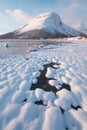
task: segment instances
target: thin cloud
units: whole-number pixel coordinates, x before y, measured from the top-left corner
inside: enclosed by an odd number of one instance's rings
[[[69,25],[76,29],[80,29],[78,28],[82,25],[80,24],[84,21],[87,25],[87,19],[83,17],[85,16],[81,15],[83,16],[81,18],[80,10],[83,10],[84,7],[82,6],[84,5],[78,2],[74,1],[75,2],[72,2],[70,6],[66,9],[65,13],[66,13],[68,17],[66,17],[66,22],[69,24],[71,24]],[[78,10],[79,10],[79,11],[78,12]]]
[[[80,6],[79,3],[75,2],[71,3],[68,7],[67,9],[66,7],[65,13],[67,16],[66,17],[66,21],[67,23],[71,23],[72,25],[72,23],[77,21],[76,11],[79,7]]]
[[[2,15],[2,13],[0,13],[0,18]]]
[[[70,1],[72,0],[67,0],[67,2],[64,1],[66,0],[57,0],[58,9],[57,10],[59,14],[64,22],[65,23],[70,26],[76,29],[78,29],[80,27],[81,23],[81,22],[85,22],[85,25],[87,25],[87,19],[86,14],[87,10],[86,5],[87,7],[87,0],[76,0]]]
[[[30,21],[31,17],[32,16],[30,16],[21,10],[20,9],[10,10],[12,9],[8,9],[7,8],[6,13],[13,17],[16,22],[21,23],[28,23]]]
[[[74,2],[70,4],[66,10],[67,13],[72,14],[75,12],[75,9],[76,11],[79,6],[79,3],[75,2]]]
[[[63,0],[62,1],[61,3],[60,0],[57,0],[58,4],[58,8],[59,6],[58,10],[60,14],[58,15],[62,16],[62,18],[64,22],[65,23],[70,26],[74,27],[74,24],[76,25],[75,27],[77,27],[77,24],[79,24],[81,21],[78,15],[77,14],[77,13],[81,6],[79,2],[76,0],[71,1],[69,0],[68,1],[67,3],[63,2],[65,1]]]

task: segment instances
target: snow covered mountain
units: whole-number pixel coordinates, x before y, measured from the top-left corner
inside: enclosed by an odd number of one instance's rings
[[[43,14],[42,14],[32,19],[29,23],[29,24],[26,25],[21,28],[18,29],[14,31],[4,35],[0,36],[0,38],[53,38],[58,37],[73,36],[78,36],[83,35],[78,31],[77,31],[74,29],[64,24],[61,19],[57,13],[45,13]]]

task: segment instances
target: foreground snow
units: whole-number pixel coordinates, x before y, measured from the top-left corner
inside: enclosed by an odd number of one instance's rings
[[[5,56],[1,55],[0,58],[0,130],[86,130],[87,128],[87,72],[87,41],[83,40],[82,41],[76,40],[71,39],[70,41],[74,42],[74,44],[67,44],[60,46],[53,46],[53,50],[50,46],[45,47],[41,50],[33,52],[29,54],[23,55],[15,55]],[[44,78],[49,82],[43,86],[41,86],[41,88],[37,85],[40,79],[41,74],[44,74],[44,70],[46,66],[47,68]],[[59,91],[54,91],[50,88],[50,92],[45,88],[49,86],[49,87],[51,86],[56,88],[54,89]],[[32,85],[33,84],[34,88],[36,84],[36,89],[31,89]],[[44,81],[43,79],[43,83],[45,83]]]

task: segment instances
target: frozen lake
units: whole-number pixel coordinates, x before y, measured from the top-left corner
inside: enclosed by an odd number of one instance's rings
[[[27,54],[31,52],[31,51],[35,51],[43,49],[51,49],[55,47],[53,47],[54,43],[56,48],[57,45],[57,47],[63,45],[65,45],[71,42],[66,42],[58,40],[57,42],[57,40],[53,41],[49,40],[0,40],[0,54]]]
[[[0,54],[16,54],[29,53],[29,47],[31,46],[31,42],[27,41],[16,41],[18,40],[13,41],[9,40],[11,41],[7,41],[3,40],[4,41],[0,41]],[[8,45],[7,47],[5,46]]]

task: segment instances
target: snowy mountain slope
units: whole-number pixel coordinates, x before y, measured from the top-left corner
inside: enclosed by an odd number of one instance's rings
[[[29,23],[29,24],[26,25],[21,28],[18,29],[11,33],[10,34],[11,36],[12,34],[13,38],[47,38],[52,37],[71,36],[76,36],[83,35],[78,31],[77,31],[74,29],[65,25],[62,21],[58,14],[56,13],[45,13],[43,14],[42,14],[32,19]],[[7,34],[2,36],[4,36],[4,37],[10,35],[9,34],[8,32],[8,35]]]
[[[54,32],[58,26],[59,26],[63,23],[62,22],[59,16],[55,13],[47,13],[40,15],[32,19],[29,24],[22,28],[18,30],[20,33],[21,33],[32,30],[36,30],[37,28],[37,30],[42,29],[47,29],[49,31]],[[60,29],[59,31],[61,31]]]
[[[87,27],[84,22],[82,22],[79,28],[79,32],[80,31],[87,35]]]
[[[32,19],[29,24],[28,24],[22,28],[18,30],[17,31],[18,34],[21,34],[29,31],[38,30],[43,30],[51,34],[57,36],[55,35],[64,36],[76,36],[81,34],[77,31],[65,25],[62,21],[58,14],[54,13],[46,13],[41,15],[40,15]]]

